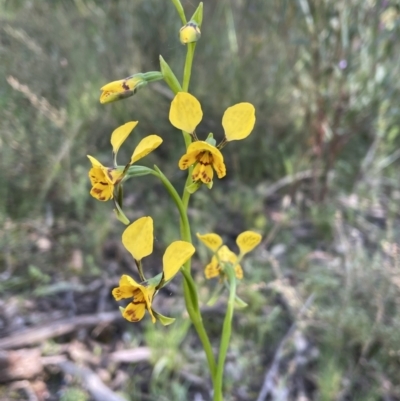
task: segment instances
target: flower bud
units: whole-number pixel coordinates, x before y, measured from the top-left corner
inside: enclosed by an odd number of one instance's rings
[[[200,39],[201,35],[201,33],[197,23],[193,21],[190,21],[180,29],[180,33],[179,34],[181,43],[184,44],[196,42]]]
[[[138,73],[124,79],[112,82],[107,84],[101,88],[102,93],[100,97],[100,103],[104,104],[123,99],[134,95],[137,91],[140,88],[147,85],[147,83],[157,80],[163,79],[163,75],[159,72]]]
[[[100,103],[104,104],[123,99],[134,95],[139,88],[146,85],[148,83],[143,78],[143,74],[136,74],[121,80],[111,82],[107,84],[101,88],[102,92],[100,99]]]

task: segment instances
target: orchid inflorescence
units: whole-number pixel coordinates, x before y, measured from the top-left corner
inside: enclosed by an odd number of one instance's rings
[[[214,389],[214,401],[222,401],[222,384],[224,363],[230,336],[233,309],[238,298],[236,294],[236,279],[243,279],[243,257],[261,243],[261,235],[252,231],[242,232],[237,238],[238,253],[232,252],[217,233],[197,234],[197,239],[212,252],[211,261],[205,266],[204,273],[207,280],[218,276],[220,285],[228,289],[229,296],[218,361],[215,357],[202,321],[197,288],[191,273],[191,258],[195,252],[187,210],[190,196],[204,185],[211,190],[215,171],[220,180],[227,174],[222,150],[230,141],[246,139],[253,130],[256,119],[254,106],[248,102],[238,103],[226,109],[222,118],[224,136],[217,146],[212,132],[203,141],[198,138],[196,130],[202,120],[203,114],[200,102],[188,90],[195,47],[200,38],[204,4],[201,3],[188,23],[179,0],[172,0],[183,23],[179,35],[181,43],[188,47],[182,83],[181,84],[165,60],[160,55],[160,70],[137,74],[108,83],[101,88],[100,102],[104,104],[128,98],[152,81],[164,80],[174,93],[169,112],[169,120],[172,126],[182,131],[186,150],[177,163],[180,170],[189,170],[183,195],[179,196],[177,191],[158,166],[151,168],[138,165],[137,162],[159,147],[164,140],[154,133],[142,139],[135,148],[127,164],[119,165],[117,159],[119,149],[138,124],[138,121],[130,121],[115,129],[111,135],[112,167],[106,167],[92,156],[87,155],[92,165],[89,174],[92,187],[90,193],[96,199],[102,201],[113,201],[117,218],[127,226],[122,235],[122,243],[134,260],[140,281],[126,274],[121,275],[118,287],[113,289],[112,294],[116,301],[129,300],[120,309],[123,317],[130,322],[137,322],[143,319],[147,311],[153,323],[160,322],[164,325],[171,324],[175,319],[164,316],[153,309],[153,301],[159,290],[166,285],[181,271],[183,278],[183,289],[187,311],[202,343],[207,358]],[[153,252],[153,219],[149,216],[144,216],[131,223],[125,213],[123,203],[123,187],[129,179],[150,174],[160,179],[179,211],[181,238],[171,242],[164,253],[161,272],[154,277],[146,278],[143,260]]]

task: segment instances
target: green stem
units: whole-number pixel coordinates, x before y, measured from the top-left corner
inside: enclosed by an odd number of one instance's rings
[[[186,271],[188,270],[182,269],[182,271],[184,278],[184,291],[186,304],[189,315],[199,337],[201,341],[205,352],[213,384],[215,380],[216,369],[216,365],[214,356],[209,338],[203,324],[202,317],[198,305],[197,296],[197,292],[195,284],[191,274]],[[190,298],[192,301],[195,297],[196,302],[189,306],[187,300]]]
[[[182,240],[192,243],[190,228],[190,226],[186,212],[185,208],[180,197],[175,188],[168,179],[157,166],[154,166],[155,170],[154,175],[158,176],[164,185],[177,207],[180,215],[181,223],[181,234]]]
[[[172,0],[172,2],[176,8],[180,18],[184,26],[187,22],[183,8],[181,3],[180,0]]]
[[[229,298],[228,300],[227,309],[224,321],[220,346],[218,361],[215,379],[214,384],[214,401],[222,401],[222,388],[224,368],[226,356],[229,345],[230,338],[232,329],[232,322],[236,292],[236,279],[234,269],[230,266],[226,266],[225,270],[230,286]]]
[[[186,306],[190,317],[202,343],[207,359],[212,379],[214,379],[216,369],[216,365],[210,341],[204,327],[198,303],[198,299],[196,287],[190,272],[190,259],[183,267],[181,271],[184,277],[184,294]],[[153,174],[159,177],[176,205],[180,214],[181,222],[181,236],[183,240],[192,243],[191,237],[190,226],[184,205],[175,188],[168,179],[157,166],[154,166],[155,170]]]
[[[196,46],[196,42],[192,42],[194,43],[188,43],[187,46],[186,60],[185,61],[184,72],[183,79],[182,88],[184,92],[188,92],[191,75],[192,66],[193,62],[194,54]]]

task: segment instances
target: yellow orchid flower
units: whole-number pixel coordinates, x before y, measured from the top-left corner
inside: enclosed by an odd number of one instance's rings
[[[224,263],[229,263],[234,267],[236,276],[239,280],[243,278],[243,271],[240,263],[244,255],[251,251],[260,243],[262,238],[260,234],[252,231],[246,231],[238,235],[236,242],[240,252],[238,256],[225,245],[223,245],[223,241],[221,237],[214,233],[201,234],[197,233],[198,239],[214,253],[211,261],[205,268],[205,275],[207,279],[219,276],[224,276],[223,267]]]
[[[238,259],[237,255],[230,250],[226,245],[223,245],[217,252],[212,258],[211,262],[205,267],[205,277],[208,279],[220,276],[224,276],[224,273],[221,267],[224,263],[230,263],[234,268],[236,277],[239,279],[243,279],[243,271],[242,267],[238,263]]]
[[[132,298],[132,302],[125,308],[123,310],[122,314],[124,318],[132,322],[140,321],[144,317],[146,309],[147,309],[151,316],[153,323],[155,323],[156,319],[153,313],[152,306],[152,302],[156,289],[152,286],[147,287],[136,282],[134,279],[127,275],[123,275],[120,280],[119,287],[113,288],[112,294],[117,301],[128,298]]]
[[[130,166],[157,148],[162,143],[162,139],[156,135],[150,135],[142,139],[134,150],[130,161],[123,167],[117,167],[116,160],[117,154],[120,147],[138,123],[137,121],[132,121],[121,126],[114,130],[111,137],[111,144],[113,148],[114,160],[114,167],[105,167],[96,159],[88,154],[88,157],[93,165],[89,172],[89,176],[92,186],[90,193],[92,196],[101,201],[106,201],[114,198],[114,190],[116,185],[120,183],[126,174]]]
[[[153,249],[153,221],[151,217],[146,216],[137,220],[126,228],[122,236],[122,241],[124,246],[133,256],[139,269],[139,273],[143,282],[138,284],[133,278],[126,275],[122,276],[118,287],[113,289],[112,294],[117,301],[127,298],[133,298],[126,308],[121,308],[122,314],[124,318],[132,322],[137,322],[143,318],[147,309],[151,316],[153,323],[158,320],[165,325],[172,323],[173,319],[165,317],[153,310],[152,303],[154,297],[160,288],[161,288],[177,274],[180,269],[195,252],[194,246],[188,242],[182,241],[173,241],[167,248],[163,257],[163,272],[149,280],[146,280],[143,274],[141,260],[152,253]]]
[[[203,182],[211,189],[213,176],[213,168],[216,172],[219,179],[226,175],[226,168],[224,163],[224,159],[220,150],[227,142],[246,138],[252,132],[255,122],[255,110],[253,105],[249,103],[240,103],[228,108],[225,112],[222,120],[222,124],[225,132],[225,137],[221,143],[216,147],[207,141],[198,141],[195,132],[196,128],[202,120],[203,114],[200,103],[193,95],[185,92],[178,92],[171,104],[169,115],[170,122],[175,127],[192,135],[193,142],[188,147],[185,155],[182,156],[179,162],[179,168],[183,170],[195,165],[192,175],[192,178],[195,183]]]
[[[184,170],[196,163],[196,165],[192,173],[192,181],[201,181],[205,184],[211,183],[213,178],[213,168],[216,172],[219,179],[226,175],[226,169],[222,153],[215,147],[204,141],[197,141],[190,144],[185,155],[183,155],[179,161],[179,168]]]
[[[104,166],[96,159],[88,154],[88,157],[92,163],[92,167],[89,172],[89,177],[91,182],[92,188],[90,192],[92,196],[101,201],[108,201],[114,197],[114,188],[116,184],[120,181],[122,177],[123,171],[116,168],[109,168]]]

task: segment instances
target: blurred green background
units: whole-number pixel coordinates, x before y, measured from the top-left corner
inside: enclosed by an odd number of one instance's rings
[[[227,107],[243,100],[255,104],[257,120],[252,136],[223,148],[229,174],[222,180],[215,180],[212,191],[203,188],[191,198],[190,214],[195,232],[217,231],[231,245],[242,230],[255,229],[262,233],[265,240],[244,266],[245,278],[239,291],[250,307],[238,312],[227,367],[227,400],[257,400],[270,367],[279,365],[268,400],[400,400],[400,272],[399,268],[400,190],[399,173],[400,143],[400,0],[205,0],[202,37],[197,46],[190,90],[201,102],[205,116],[196,133],[203,139],[211,131],[217,139],[222,139],[221,117]],[[143,161],[147,165],[157,164],[180,190],[186,176],[176,167],[183,150],[183,140],[167,119],[172,94],[161,81],[147,86],[131,98],[107,105],[99,105],[100,86],[138,72],[158,70],[160,53],[181,78],[186,48],[177,39],[180,21],[171,2],[152,0],[0,0],[0,245],[1,337],[44,321],[48,310],[57,311],[61,317],[93,312],[99,296],[95,291],[80,302],[77,285],[86,286],[96,280],[114,280],[132,266],[119,240],[123,227],[114,217],[111,204],[98,202],[90,196],[88,153],[108,165],[111,161],[110,134],[118,126],[133,119],[141,122],[120,151],[119,160],[128,159],[139,138],[155,133],[164,139],[162,146]],[[154,351],[151,361],[141,365],[123,365],[111,371],[108,384],[131,400],[209,400],[208,387],[180,374],[185,370],[206,381],[207,373],[196,336],[181,318],[179,323],[165,330],[142,323],[135,325],[121,323],[101,348],[120,342],[127,348],[145,344]],[[159,181],[138,177],[125,186],[126,212],[130,220],[149,213],[154,219],[158,253],[179,235],[177,214]],[[91,400],[82,383],[63,382],[61,393],[51,389],[48,376],[42,376],[52,399]],[[201,275],[208,256],[200,246],[194,265],[204,304],[213,288]],[[216,348],[222,320],[221,308],[206,309],[206,322]],[[181,316],[183,308],[178,284],[166,295],[165,314]],[[102,310],[110,311],[118,308],[107,292]],[[182,2],[189,17],[198,4],[192,0]],[[117,385],[112,380],[119,371],[129,375]],[[76,304],[72,312],[64,299],[72,294]],[[9,386],[3,386],[1,395],[10,400]],[[154,272],[159,268],[154,257]]]

